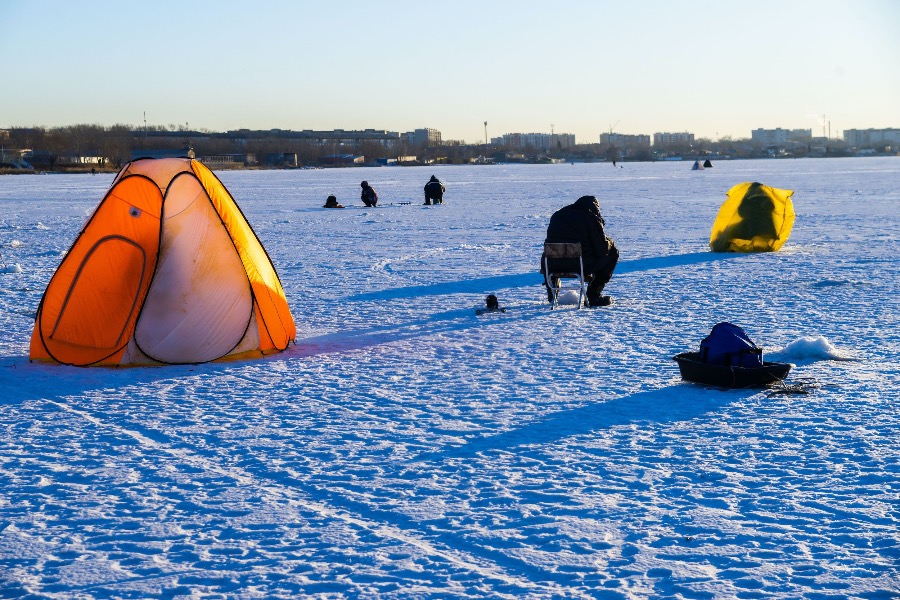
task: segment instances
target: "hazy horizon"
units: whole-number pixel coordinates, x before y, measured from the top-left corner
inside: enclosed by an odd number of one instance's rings
[[[809,129],[838,138],[843,130],[896,127],[900,118],[900,82],[895,65],[900,46],[895,30],[900,21],[900,5],[887,0],[766,2],[688,7],[658,1],[637,5],[576,1],[553,5],[501,1],[481,4],[467,0],[445,5],[395,2],[383,7],[352,0],[335,5],[301,2],[271,2],[251,10],[237,2],[137,5],[101,1],[83,5],[52,0],[41,5],[4,3],[0,9],[0,49],[6,57],[6,92],[0,102],[0,127],[143,124],[176,125],[196,130],[271,129],[301,130],[380,129],[402,132],[424,127],[440,130],[444,139],[475,143],[494,137],[510,132],[573,133],[578,143],[598,142],[601,133],[646,134],[689,131],[699,138],[747,137],[756,128]]]

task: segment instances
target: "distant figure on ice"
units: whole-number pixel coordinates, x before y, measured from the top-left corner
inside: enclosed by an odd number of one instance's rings
[[[361,181],[361,199],[366,207],[373,207],[377,206],[378,198],[376,191],[369,185],[367,181]]]
[[[445,191],[444,185],[433,175],[432,175],[428,183],[424,187],[424,192],[425,198],[424,205],[439,204],[443,204],[443,195]]]
[[[335,195],[329,195],[326,200],[326,203],[322,206],[325,208],[344,208],[344,206],[338,203]]]
[[[602,295],[602,291],[611,278],[619,257],[619,253],[612,239],[606,236],[604,228],[605,223],[601,214],[598,200],[593,196],[583,196],[574,203],[558,210],[550,217],[545,243],[572,243],[577,242],[581,244],[583,265],[586,277],[590,274],[591,279],[587,289],[587,302],[590,307],[604,306],[610,304],[610,297]],[[552,292],[548,287],[548,300],[552,303]],[[577,271],[577,259],[575,259],[572,271]],[[541,271],[544,272],[544,260],[541,256]]]

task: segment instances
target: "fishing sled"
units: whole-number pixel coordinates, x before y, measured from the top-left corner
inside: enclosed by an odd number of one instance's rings
[[[742,388],[763,387],[782,380],[787,376],[791,368],[790,364],[764,361],[761,348],[756,345],[740,327],[727,322],[715,324],[709,336],[701,341],[699,352],[684,352],[672,357],[678,363],[682,378],[687,381],[721,388]]]
[[[700,352],[684,352],[674,356],[674,360],[678,363],[682,379],[692,382],[716,387],[731,388],[747,388],[764,387],[769,384],[777,382],[786,378],[791,368],[790,363],[764,362],[759,366],[751,367],[745,367],[737,365],[720,365],[702,361]]]

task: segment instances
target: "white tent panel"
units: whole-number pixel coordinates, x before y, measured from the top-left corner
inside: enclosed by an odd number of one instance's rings
[[[241,341],[231,354],[237,354],[258,350],[260,346],[260,341],[259,330],[255,312],[255,310],[251,317],[251,321],[246,333]]]
[[[160,254],[157,269],[135,330],[135,342],[144,353],[157,361],[171,363],[197,363],[218,359],[230,353],[241,341],[251,320],[253,309],[251,290],[246,272],[230,238],[199,181],[191,175],[179,175],[169,186],[164,204]]]

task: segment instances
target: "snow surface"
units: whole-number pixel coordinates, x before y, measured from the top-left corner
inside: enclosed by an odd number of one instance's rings
[[[691,172],[689,163],[600,164],[220,172],[279,270],[300,331],[295,347],[263,360],[192,366],[126,369],[83,369],[28,363],[28,345],[37,304],[53,271],[113,179],[110,175],[0,176],[0,257],[21,270],[0,275],[0,597],[266,597],[896,598],[900,592],[900,453],[897,397],[899,356],[898,158],[714,162],[714,168]],[[584,194],[597,195],[622,259],[608,288],[614,305],[594,310],[549,309],[536,267],[551,212]],[[739,323],[767,354],[797,364],[786,383],[801,382],[811,393],[770,395],[766,390],[723,391],[681,382],[673,354],[695,348],[716,321]],[[782,252],[751,255],[712,254],[706,248],[712,222],[731,185],[752,180],[795,191],[796,225]],[[432,173],[448,185],[444,206],[423,207],[421,188]],[[379,208],[361,208],[358,183],[365,178],[380,192]],[[488,293],[496,293],[507,311],[475,316]],[[342,210],[320,208],[330,192],[349,207]]]

